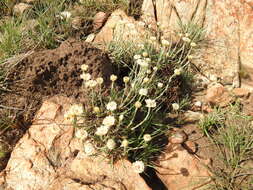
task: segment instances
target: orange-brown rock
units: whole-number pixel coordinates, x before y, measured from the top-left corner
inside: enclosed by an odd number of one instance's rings
[[[109,190],[113,189],[122,190],[150,190],[143,179],[136,173],[134,172],[130,162],[125,160],[121,160],[114,165],[110,164],[104,157],[100,156],[89,157],[84,154],[82,141],[74,137],[74,128],[71,124],[64,120],[64,112],[68,109],[72,102],[69,98],[60,97],[54,97],[44,102],[37,114],[32,125],[22,139],[17,144],[13,152],[6,168],[0,175],[0,184],[3,189],[28,190],[86,190],[98,189]]]

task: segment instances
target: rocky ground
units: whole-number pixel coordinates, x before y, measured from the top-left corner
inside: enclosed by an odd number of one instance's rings
[[[76,32],[76,36],[69,38],[56,48],[39,50],[22,54],[20,59],[9,69],[6,79],[10,92],[1,93],[1,115],[5,113],[5,108],[11,108],[13,118],[11,129],[1,132],[2,147],[6,144],[9,153],[2,157],[0,180],[0,189],[13,190],[61,189],[68,190],[116,189],[128,190],[151,189],[155,190],[202,189],[218,189],[214,168],[218,168],[225,171],[223,163],[217,156],[221,150],[203,132],[199,126],[199,121],[209,114],[215,113],[216,108],[225,109],[239,102],[240,106],[240,111],[251,123],[253,115],[253,95],[252,91],[253,71],[253,29],[252,25],[253,1],[209,1],[205,0],[187,1],[158,1],[145,0],[137,5],[142,11],[140,15],[129,16],[121,8],[110,13],[104,12],[98,12],[93,18],[85,40],[80,40],[80,32]],[[74,137],[74,127],[63,119],[64,114],[73,102],[86,102],[87,98],[81,89],[82,81],[78,78],[81,73],[80,65],[85,64],[90,66],[92,75],[96,77],[101,76],[106,78],[117,71],[106,51],[108,43],[120,37],[126,41],[133,41],[140,44],[149,34],[158,33],[174,41],[179,37],[177,31],[179,22],[186,23],[194,22],[202,26],[206,32],[206,39],[193,57],[192,62],[192,70],[195,76],[190,95],[191,104],[186,110],[178,115],[173,114],[169,115],[168,120],[180,116],[182,121],[170,131],[167,145],[157,161],[154,169],[149,168],[146,174],[135,174],[129,160],[121,160],[112,165],[101,155],[90,157],[84,154],[81,141]],[[246,173],[237,174],[242,176],[240,185],[220,188],[226,190],[253,189],[252,168],[252,155],[246,159],[245,165],[249,168]],[[13,8],[13,14],[21,15],[33,8],[34,2],[27,0],[16,4]],[[82,21],[75,17],[72,21],[72,27],[77,28],[82,26]]]

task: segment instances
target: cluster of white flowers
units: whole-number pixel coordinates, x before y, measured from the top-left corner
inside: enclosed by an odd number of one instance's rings
[[[78,139],[85,140],[88,136],[88,132],[82,128],[83,129],[78,129],[75,131],[75,135]]]
[[[156,101],[151,99],[147,99],[145,100],[146,104],[146,107],[151,108],[157,107],[156,106]]]
[[[81,64],[81,69],[83,72],[80,76],[80,78],[84,80],[85,87],[88,88],[93,88],[98,85],[101,85],[103,82],[104,81],[102,77],[98,77],[96,80],[92,80],[91,77],[90,73],[86,73],[87,70],[88,72],[88,67],[89,69],[88,65],[84,64],[82,66]]]
[[[76,104],[72,105],[68,111],[64,114],[64,118],[67,120],[73,121],[75,117],[76,118],[77,116],[81,116],[82,115],[84,110],[83,111],[83,106],[79,104]]]

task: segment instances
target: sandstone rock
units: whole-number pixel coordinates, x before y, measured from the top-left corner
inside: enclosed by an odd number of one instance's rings
[[[233,92],[235,96],[240,97],[245,97],[249,96],[250,92],[248,89],[242,88],[237,88],[233,89],[232,93]]]
[[[190,153],[179,144],[174,146],[169,145],[165,151],[164,155],[162,155],[158,163],[159,167],[156,168],[158,177],[161,179],[168,189],[175,190],[179,189],[188,190],[207,188],[208,182],[211,182],[210,178],[210,174],[208,170],[205,165],[206,160],[200,160]]]
[[[99,12],[94,16],[93,23],[93,30],[95,31],[99,29],[103,26],[107,19],[108,18],[108,14],[104,12]]]
[[[178,23],[186,24],[190,22],[197,23],[205,28],[207,38],[210,42],[207,48],[203,48],[199,51],[200,59],[193,60],[195,64],[199,66],[203,71],[207,71],[218,76],[221,78],[225,78],[230,80],[229,82],[237,86],[239,85],[238,74],[239,68],[239,63],[253,67],[252,61],[253,59],[253,38],[252,31],[253,33],[252,1],[238,0],[231,1],[217,0],[213,1],[203,0],[176,0],[172,1],[168,0],[156,0],[154,4],[152,0],[144,0],[142,8],[143,16],[144,21],[151,24],[156,22],[156,19],[160,23],[162,32],[166,36],[174,35],[174,31],[179,29]]]
[[[16,4],[13,8],[14,15],[15,14],[20,15],[24,13],[26,11],[27,11],[32,8],[32,5],[31,5],[24,3],[20,3]]]
[[[139,22],[134,20],[133,18],[129,17],[121,10],[115,10],[108,19],[104,26],[101,30],[96,36],[94,43],[100,44],[104,44],[109,42],[113,40],[114,39],[118,39],[118,40],[122,39],[127,40],[131,40],[137,43],[144,40],[145,39],[145,35],[146,33],[143,25],[139,24]]]
[[[224,86],[218,83],[215,84],[207,89],[207,90],[205,98],[206,102],[213,104],[218,105],[222,107],[227,106],[233,99],[231,95],[229,93]]]
[[[18,143],[12,153],[11,157],[5,170],[0,174],[5,176],[0,178],[1,185],[4,189],[27,190],[53,190],[57,189],[72,190],[83,190],[102,189],[109,190],[113,189],[122,190],[128,189],[135,190],[143,189],[144,190],[150,190],[142,178],[134,172],[129,161],[123,160],[119,161],[115,165],[111,165],[105,158],[100,156],[88,157],[83,153],[83,146],[82,141],[74,137],[74,129],[71,124],[64,120],[63,114],[70,106],[72,102],[70,99],[58,96],[50,99],[44,102],[41,108],[36,115],[33,124],[28,131]]]

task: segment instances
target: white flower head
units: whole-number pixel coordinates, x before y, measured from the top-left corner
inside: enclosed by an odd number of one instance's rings
[[[88,69],[88,65],[84,64],[81,65],[81,70],[83,71],[87,71]]]
[[[125,147],[127,147],[129,143],[127,139],[124,139],[121,143],[121,147],[127,148]]]
[[[95,153],[95,149],[93,145],[90,143],[86,143],[84,146],[84,150],[85,154],[89,156],[94,154]]]
[[[139,173],[140,173],[144,172],[145,168],[145,166],[143,162],[141,161],[134,161],[136,162],[132,163],[132,166],[134,170],[134,172]]]
[[[171,43],[167,40],[163,39],[161,42],[163,46],[169,46],[170,44]]]
[[[115,124],[115,120],[114,116],[106,116],[103,120],[102,124],[106,126],[110,126],[109,127],[114,125]]]
[[[156,106],[156,101],[151,99],[147,99],[145,100],[146,104],[146,107],[151,108],[157,107]]]
[[[119,117],[119,121],[122,121],[124,119],[124,115],[122,113]]]
[[[103,82],[104,81],[102,77],[98,77],[96,80],[99,85],[101,85]]]
[[[143,83],[145,83],[149,82],[150,79],[147,77],[146,76],[143,80]]]
[[[187,37],[183,37],[182,40],[189,43],[189,42],[192,40]]]
[[[138,66],[139,64],[140,66],[146,68],[144,67],[148,67],[148,62],[142,59],[138,59],[137,62]]]
[[[152,71],[149,69],[145,72],[148,74],[151,74]]]
[[[75,131],[75,135],[78,139],[85,140],[88,136],[88,132],[86,130],[82,129],[78,129]]]
[[[162,88],[163,87],[163,83],[159,82],[158,82],[157,86],[159,87],[157,88]]]
[[[142,55],[144,57],[148,57],[148,53],[147,52],[143,52]]]
[[[110,128],[111,127],[107,126],[101,125],[103,126],[98,127],[95,133],[96,135],[101,136],[106,135],[108,132]]]
[[[189,33],[185,33],[185,36],[188,37],[191,35]]]
[[[100,112],[100,108],[96,106],[93,108],[93,112],[95,113],[99,113]]]
[[[155,36],[151,36],[150,39],[152,41],[156,41],[156,37]]]
[[[159,69],[155,66],[154,68],[153,66],[153,70],[156,71]]]
[[[109,150],[113,150],[116,146],[116,144],[114,140],[113,139],[109,139],[106,144],[106,145]]]
[[[114,101],[109,102],[106,106],[106,109],[110,111],[113,111],[117,109],[117,103]]]
[[[201,101],[197,101],[193,104],[197,107],[201,107],[202,106],[202,102]]]
[[[181,74],[182,70],[180,67],[179,69],[175,69],[174,72],[175,75],[177,76]]]
[[[67,11],[64,11],[60,13],[60,18],[63,19],[69,19],[71,16],[72,15],[71,12]]]
[[[111,75],[110,78],[111,81],[113,82],[117,80],[117,76],[115,75]]]
[[[82,105],[80,104],[75,104],[71,106],[68,112],[70,114],[76,116],[83,114],[83,112],[84,110]]]
[[[187,58],[191,60],[191,59],[195,58],[191,55],[188,55]]]
[[[135,55],[134,56],[135,61],[136,60],[141,59],[141,55],[137,55],[139,54]]]
[[[143,96],[147,96],[148,92],[148,90],[144,88],[142,88],[139,90],[139,94]]]
[[[152,138],[150,134],[144,134],[143,138],[145,142],[147,142],[151,141]]]
[[[191,42],[190,45],[192,47],[196,47],[198,45],[194,42]]]
[[[143,59],[148,63],[152,62],[151,61],[151,60],[152,59],[148,58]]]
[[[125,76],[124,78],[123,76],[123,81],[124,83],[128,83],[130,79],[129,77]]]
[[[87,87],[93,88],[97,85],[97,81],[93,80],[90,80],[86,82],[85,85]]]
[[[88,73],[84,73],[80,75],[81,79],[84,79],[82,80],[87,81],[91,79],[91,75]]]
[[[142,105],[140,101],[136,101],[138,102],[135,102],[135,106],[137,109],[141,107]]]
[[[172,106],[173,110],[179,110],[180,107],[178,103],[173,103]]]

